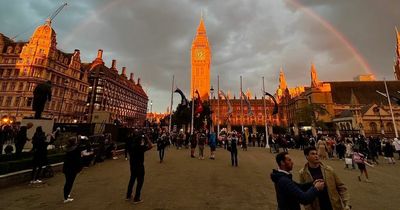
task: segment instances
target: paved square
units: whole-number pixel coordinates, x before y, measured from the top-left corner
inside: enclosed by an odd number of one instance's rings
[[[126,187],[129,180],[129,163],[121,157],[117,160],[109,160],[83,170],[77,177],[71,194],[75,201],[65,204],[63,202],[63,193],[64,175],[60,172],[50,179],[42,186],[34,187],[24,184],[0,190],[0,209],[108,209],[147,209],[152,210],[171,209],[225,209],[229,210],[242,209],[267,209],[276,210],[275,190],[269,176],[272,169],[276,167],[273,154],[269,154],[269,150],[258,148],[250,148],[247,152],[239,151],[239,167],[230,167],[230,154],[222,149],[217,149],[217,160],[190,158],[188,149],[177,150],[171,147],[166,152],[165,162],[160,164],[158,160],[158,154],[155,148],[146,153],[145,161],[146,171],[145,182],[142,191],[143,203],[136,205],[125,200]],[[374,168],[368,168],[369,175],[372,183],[358,182],[357,177],[359,170],[345,170],[343,161],[329,160],[323,162],[332,166],[346,185],[350,192],[353,209],[368,210],[396,210],[400,209],[399,199],[400,195],[399,185],[400,181],[400,162],[395,165],[384,164],[382,156],[380,158],[381,164]],[[298,170],[306,161],[301,151],[295,150],[288,151],[295,163],[294,179],[298,180]],[[210,150],[206,148],[206,155]]]

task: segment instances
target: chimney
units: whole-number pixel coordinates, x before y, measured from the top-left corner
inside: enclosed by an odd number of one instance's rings
[[[121,75],[126,77],[126,67],[122,67],[122,71]]]
[[[140,78],[138,78],[137,85],[140,85]]]
[[[130,73],[130,79],[128,80],[133,81],[134,81],[134,73]]]
[[[116,69],[116,60],[114,59],[113,58],[112,63],[111,69]]]
[[[97,58],[100,59],[102,59],[103,51],[102,49],[99,49],[97,54]]]

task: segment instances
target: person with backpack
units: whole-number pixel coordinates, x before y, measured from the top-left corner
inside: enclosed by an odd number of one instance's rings
[[[70,195],[72,188],[74,182],[77,175],[82,169],[82,153],[80,148],[82,148],[78,146],[78,141],[76,137],[68,138],[68,142],[66,146],[66,153],[64,162],[63,167],[63,172],[65,176],[65,182],[63,190],[64,192],[64,203],[72,202],[74,200]]]

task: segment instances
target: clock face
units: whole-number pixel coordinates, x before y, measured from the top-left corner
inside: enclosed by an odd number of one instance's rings
[[[194,55],[197,60],[204,60],[205,58],[205,51],[200,49],[196,49],[198,50],[195,50],[195,55]]]

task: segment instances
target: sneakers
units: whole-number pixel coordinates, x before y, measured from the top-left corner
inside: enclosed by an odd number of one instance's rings
[[[368,179],[366,179],[365,182],[370,183],[371,183],[373,182]]]
[[[134,204],[138,204],[143,202],[143,200],[141,199],[134,199],[133,205]]]
[[[71,198],[66,198],[68,199],[64,200],[64,203],[68,203],[73,201],[75,199]]]
[[[31,183],[29,184],[38,184],[43,182],[40,180],[33,180],[29,182]]]

